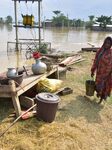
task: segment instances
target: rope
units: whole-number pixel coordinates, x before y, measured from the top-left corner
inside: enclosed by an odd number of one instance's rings
[[[34,37],[32,30],[30,30],[33,38],[34,40],[34,42],[33,43],[37,50],[37,46],[35,41],[36,37]]]
[[[21,14],[22,16],[22,10],[21,3],[19,3],[20,5],[19,4],[20,8]]]
[[[29,13],[28,10],[28,8],[27,3],[25,3],[27,11],[27,15]]]

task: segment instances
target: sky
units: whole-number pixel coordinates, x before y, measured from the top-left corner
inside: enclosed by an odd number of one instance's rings
[[[89,19],[88,16],[93,15],[96,17],[98,17],[102,15],[109,16],[111,16],[112,14],[112,0],[42,0],[41,11],[41,16],[42,18],[51,19],[53,15],[54,17],[53,11],[57,10],[61,11],[64,15],[69,15],[67,16],[71,19],[79,19],[79,18],[83,20],[87,20]],[[26,4],[25,2],[16,3],[18,4],[18,18],[21,19],[21,14],[32,14],[35,16],[36,16],[38,11],[37,7],[37,3],[36,2],[32,4],[31,2],[30,2]],[[6,16],[11,15],[14,19],[14,2],[11,0],[0,0],[0,17],[1,17],[5,18]]]

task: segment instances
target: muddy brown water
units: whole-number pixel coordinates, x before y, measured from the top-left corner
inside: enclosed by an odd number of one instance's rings
[[[98,32],[87,30],[80,28],[69,28],[71,29],[65,28],[48,28],[46,29],[41,31],[41,38],[45,40],[42,41],[46,42],[50,42],[51,43],[51,47],[55,49],[58,52],[63,52],[63,51],[68,53],[71,52],[75,52],[80,51],[82,47],[90,47],[90,44],[92,44],[96,46],[101,46],[101,45],[103,41],[106,36],[112,36],[112,32]],[[22,67],[23,65],[27,65],[32,64],[32,61],[27,61],[25,57],[25,51],[20,52],[22,53],[17,53],[13,51],[14,47],[14,45],[10,45],[9,47],[11,51],[7,53],[7,43],[8,41],[13,42],[15,41],[15,28],[11,27],[13,26],[0,25],[0,36],[1,34],[0,41],[0,67],[0,72],[2,72],[6,71],[8,67]],[[18,32],[19,34],[19,38],[23,39],[26,38],[30,38],[35,39],[33,38],[38,38],[38,33],[37,29],[25,29],[19,28]]]

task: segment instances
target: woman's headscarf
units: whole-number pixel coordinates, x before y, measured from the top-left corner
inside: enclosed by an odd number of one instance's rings
[[[103,47],[107,41],[110,41],[110,45],[109,50],[111,48],[112,44],[112,39],[109,35],[108,37],[106,37],[102,46]]]

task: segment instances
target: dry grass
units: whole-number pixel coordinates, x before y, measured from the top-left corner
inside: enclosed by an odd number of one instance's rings
[[[94,53],[85,53],[81,54],[86,58],[86,61],[77,64],[73,66],[74,70],[70,72],[67,72],[67,79],[64,83],[64,85],[73,88],[74,91],[73,94],[61,97],[61,101],[59,105],[59,108],[57,112],[55,121],[50,124],[38,121],[35,117],[28,120],[24,121],[20,121],[15,124],[0,140],[0,146],[1,150],[112,150],[112,102],[111,104],[112,97],[104,104],[99,105],[96,103],[97,99],[96,96],[90,98],[84,97],[85,93],[85,80],[90,77],[90,68],[92,61]],[[9,101],[2,101],[0,104],[0,132],[4,131],[10,124],[14,118],[10,118],[6,117],[13,111],[12,103]]]

